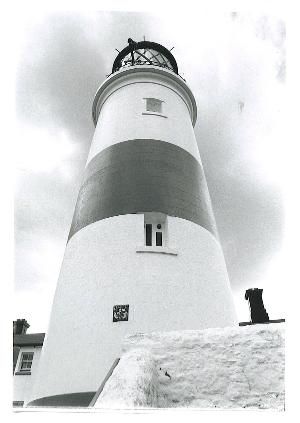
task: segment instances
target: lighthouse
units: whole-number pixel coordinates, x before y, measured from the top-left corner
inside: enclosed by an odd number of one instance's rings
[[[50,321],[41,356],[36,380],[29,405],[38,406],[65,406],[69,405],[88,406],[98,388],[105,379],[116,359],[120,357],[122,341],[129,334],[159,331],[189,330],[231,326],[237,324],[232,294],[194,131],[197,115],[197,107],[193,93],[179,73],[176,61],[170,50],[157,43],[148,41],[136,42],[129,38],[128,45],[116,56],[111,73],[97,91],[92,108],[95,130],[75,208],[52,308]]]

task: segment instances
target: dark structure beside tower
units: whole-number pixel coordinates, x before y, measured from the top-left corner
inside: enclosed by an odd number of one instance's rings
[[[253,288],[246,290],[245,295],[245,299],[248,300],[251,313],[251,319],[252,323],[264,323],[270,321],[269,316],[264,306],[262,296],[263,289]]]

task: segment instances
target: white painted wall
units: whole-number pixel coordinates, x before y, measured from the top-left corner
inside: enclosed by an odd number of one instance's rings
[[[155,69],[151,71],[147,66],[147,72],[131,73],[120,73],[118,79],[107,87],[100,97],[101,111],[88,158],[87,163],[102,150],[114,144],[133,139],[154,139],[172,143],[186,150],[200,162],[199,153],[192,123],[192,119],[187,103],[188,94],[183,95],[183,88],[175,80],[180,78],[174,75],[172,79],[168,76],[171,72],[163,71],[165,78]],[[163,101],[162,108],[162,117],[158,115],[143,115],[146,111],[146,97],[156,98]]]
[[[18,358],[15,369],[15,373],[19,371],[21,362],[22,353],[27,352],[32,352],[34,353],[31,370],[31,375],[18,375],[14,374],[13,381],[13,401],[24,401],[24,406],[28,401],[29,396],[30,398],[32,387],[35,382],[41,353],[41,347],[35,346],[29,347],[21,347],[20,349]]]
[[[195,223],[174,217],[168,217],[168,247],[176,251],[178,255],[136,252],[137,247],[144,246],[144,214],[136,214],[113,217],[99,221],[86,227],[75,234],[70,240],[67,246],[54,300],[49,329],[44,344],[37,383],[33,391],[32,399],[53,395],[76,392],[96,391],[116,357],[120,356],[122,339],[128,333],[221,327],[235,324],[236,320],[233,302],[221,247],[212,234]],[[112,307],[119,304],[130,304],[129,322],[112,323]]]
[[[285,358],[284,341],[285,335],[283,322],[280,324],[268,324],[220,329],[210,329],[199,331],[178,331],[164,333],[160,332],[148,334],[131,336],[125,340],[121,359],[103,390],[95,405],[96,408],[176,407],[210,408],[271,409],[284,410],[284,389]],[[165,371],[172,377],[166,376]]]

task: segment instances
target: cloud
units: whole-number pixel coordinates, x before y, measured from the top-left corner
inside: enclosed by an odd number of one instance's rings
[[[91,115],[92,102],[97,88],[111,71],[113,61],[117,53],[114,48],[123,48],[127,43],[128,34],[140,38],[151,22],[147,22],[147,17],[137,13],[128,14],[103,12],[91,15],[71,13],[60,13],[43,16],[30,29],[26,28],[18,66],[16,91],[17,99],[17,111],[18,119],[38,126],[57,127],[67,128],[74,142],[80,142],[87,149],[94,131]]]
[[[217,26],[206,28],[212,23],[204,24],[208,39],[205,47],[198,46],[190,39],[189,47],[191,54],[186,51],[187,62],[193,70],[196,66],[192,62],[193,53],[197,52],[201,58],[197,63],[198,73],[190,71],[189,80],[198,102],[198,120],[195,130],[212,200],[218,227],[233,289],[247,288],[254,284],[263,284],[263,275],[271,264],[270,257],[280,251],[282,240],[283,211],[282,196],[283,183],[281,171],[282,157],[285,148],[284,137],[283,106],[284,88],[277,74],[278,48],[283,45],[284,35],[280,34],[282,43],[274,42],[278,21],[268,22],[269,30],[263,40],[257,36],[259,18],[240,16],[235,19],[234,25],[226,19],[220,19]],[[242,101],[243,109],[239,109]]]
[[[23,127],[18,130],[17,161],[17,166],[19,170],[35,173],[41,173],[58,172],[57,176],[66,178],[70,178],[70,162],[74,155],[76,147],[64,131],[59,131],[52,133],[48,130],[34,127],[29,129]]]

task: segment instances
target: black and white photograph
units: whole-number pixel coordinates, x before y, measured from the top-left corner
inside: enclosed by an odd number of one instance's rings
[[[29,10],[18,20],[16,35],[15,98],[16,169],[15,186],[13,317],[13,396],[10,408],[21,417],[27,412],[62,410],[72,412],[100,413],[104,410],[156,412],[163,410],[229,411],[237,410],[246,415],[250,411],[285,413],[285,373],[286,271],[284,181],[281,170],[285,145],[286,47],[286,19],[275,8],[246,10],[235,8],[207,9],[204,1],[195,7],[188,1],[185,6],[154,3],[145,8],[123,8],[107,4],[99,9]]]

